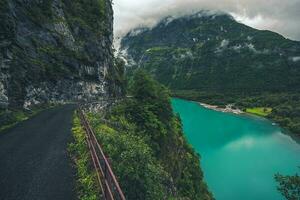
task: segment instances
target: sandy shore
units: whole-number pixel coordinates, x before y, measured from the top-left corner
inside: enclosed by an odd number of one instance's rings
[[[243,114],[244,112],[242,110],[238,109],[234,109],[232,104],[226,105],[226,107],[225,108],[221,108],[217,106],[213,105],[211,105],[199,102],[199,104],[206,108],[211,109],[217,111],[229,113],[239,114]]]

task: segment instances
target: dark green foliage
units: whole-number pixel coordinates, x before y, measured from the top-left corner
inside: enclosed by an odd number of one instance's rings
[[[278,174],[275,175],[275,179],[279,184],[278,189],[284,197],[288,200],[299,200],[300,198],[300,176],[297,174],[293,176],[285,176]]]
[[[0,3],[0,54],[5,48],[5,47],[9,45],[8,41],[14,37],[15,30],[14,29],[14,22],[12,17],[8,15],[9,11],[9,5],[7,0],[1,0]]]
[[[34,0],[29,3],[26,4],[26,14],[34,23],[39,24],[47,23],[52,22],[54,16],[52,14],[52,6],[51,8],[52,2],[54,0],[46,0],[42,1]]]
[[[126,93],[127,79],[126,81],[125,70],[124,65],[125,65],[123,60],[119,58],[114,58],[114,62],[113,66],[108,69],[108,73],[106,77],[107,80],[109,84],[109,90],[110,96],[121,95],[125,94]],[[115,88],[116,85],[120,86],[118,87],[120,88]],[[118,91],[119,89],[119,92],[115,92]]]
[[[201,16],[194,15],[181,17],[173,20],[165,19],[152,29],[143,29],[140,34],[128,34],[122,41],[122,47],[128,50],[128,56],[138,63],[130,68],[140,67],[151,73],[155,79],[172,89],[174,96],[200,101],[221,106],[232,103],[242,109],[257,107],[268,107],[273,108],[273,113],[267,117],[290,129],[293,133],[300,134],[300,126],[299,108],[300,62],[293,59],[300,57],[300,42],[289,40],[278,34],[270,31],[262,31],[251,28],[237,22],[228,15],[211,15],[204,11],[199,13]]]
[[[6,0],[1,0],[0,3],[0,23],[1,21],[0,25],[1,29],[0,28],[1,33],[0,31],[0,36],[2,36],[3,32],[4,34],[5,29],[6,19],[5,14],[7,13],[8,9],[8,4]]]
[[[33,107],[29,110],[20,109],[20,110],[15,109],[13,110],[4,109],[0,109],[0,132],[7,129],[12,127],[18,123],[22,121],[26,120],[31,117],[35,115],[41,111],[51,107],[55,105],[48,104],[42,105],[43,104],[36,106]]]
[[[64,0],[65,6],[67,13],[67,18],[71,25],[79,26],[78,25],[82,28],[87,28],[91,31],[95,32],[100,37],[103,32],[105,24],[106,26],[105,22],[106,12],[105,14],[106,8],[106,0]]]
[[[165,184],[167,183],[168,174],[164,170],[155,158],[151,149],[150,148],[141,137],[135,135],[132,125],[127,123],[124,121],[118,121],[127,130],[119,130],[97,122],[97,116],[89,116],[92,122],[98,138],[102,145],[112,164],[114,172],[117,176],[122,189],[128,199],[137,199],[135,200],[144,199],[163,199],[167,191]]]
[[[175,90],[187,90],[196,89],[205,92],[279,92],[284,92],[299,91],[300,79],[300,62],[292,59],[300,55],[300,43],[286,39],[279,34],[268,31],[260,31],[241,24],[237,22],[227,15],[213,15],[201,12],[202,17],[195,15],[182,17],[167,23],[168,19],[164,19],[156,26],[152,29],[145,29],[139,34],[133,34],[129,33],[122,41],[122,48],[127,49],[129,55],[138,65],[154,75],[157,80]]]
[[[113,167],[116,173],[128,199],[202,199],[212,199],[206,185],[203,181],[203,176],[199,162],[199,157],[187,143],[182,131],[182,126],[179,117],[174,115],[171,106],[169,92],[166,88],[155,81],[147,74],[143,71],[137,71],[130,83],[130,97],[119,103],[113,109],[106,117],[111,123],[103,124],[100,119],[92,115],[90,118],[107,155],[111,158]]]
[[[27,119],[27,114],[24,113],[26,112],[20,111],[2,110],[0,114],[0,131],[4,130],[13,126],[17,123],[19,122]]]

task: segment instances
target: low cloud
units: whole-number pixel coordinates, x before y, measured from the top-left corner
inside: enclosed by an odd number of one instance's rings
[[[286,1],[278,0],[267,0],[263,1],[259,0],[114,0],[115,23],[114,25],[116,38],[122,37],[125,34],[132,29],[141,26],[154,26],[161,18],[168,16],[178,16],[193,13],[202,10],[214,10],[227,12],[231,14],[239,21],[255,28],[261,29],[265,29],[277,32],[288,38],[295,40],[300,40],[300,0],[290,0]]]

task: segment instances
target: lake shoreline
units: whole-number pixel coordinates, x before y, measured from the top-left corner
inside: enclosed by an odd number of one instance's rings
[[[277,183],[273,178],[275,173],[288,174],[292,174],[296,173],[298,169],[300,145],[294,139],[285,134],[279,126],[272,126],[270,122],[250,117],[255,116],[247,113],[239,115],[211,111],[214,107],[210,107],[206,108],[197,101],[191,101],[174,97],[172,104],[174,111],[179,114],[182,120],[185,135],[190,143],[202,157],[202,164],[206,182],[213,193],[216,199],[228,200],[226,199],[237,200],[244,196],[245,199],[254,199],[261,200],[268,199],[281,200],[282,198],[276,187]],[[235,190],[237,185],[241,187],[235,193],[228,193],[224,188],[225,183],[228,190]],[[258,177],[259,182],[253,181],[253,177]],[[259,191],[254,194],[248,191]],[[262,119],[266,119],[265,118],[257,116]],[[222,182],[219,181],[222,176]],[[231,110],[224,110],[228,112]],[[278,157],[273,155],[279,155]]]
[[[188,101],[194,102],[207,109],[225,113],[229,113],[237,115],[242,115],[255,117],[260,118],[265,120],[269,120],[272,124],[274,126],[276,125],[280,127],[283,133],[289,136],[295,141],[299,144],[300,144],[300,136],[297,134],[293,133],[285,127],[279,124],[270,118],[266,116],[262,116],[251,113],[245,112],[240,109],[237,109],[233,108],[233,104],[230,104],[226,105],[226,108],[222,108],[216,105],[209,104],[198,101],[193,100],[181,97],[172,97],[175,98],[180,99]]]
[[[231,113],[239,115],[241,114],[245,114],[246,113],[241,110],[236,108],[235,107],[234,109],[232,104],[225,105],[227,106],[224,108],[222,108],[218,106],[204,103],[200,102],[197,102],[197,103],[206,108],[209,109],[221,112],[227,113]]]
[[[225,108],[222,108],[216,105],[214,105],[203,103],[198,101],[194,101],[205,108],[216,111],[226,113],[230,113],[238,115],[244,115],[258,117],[262,119],[269,120],[272,124],[274,127],[275,125],[279,126],[284,134],[290,136],[293,140],[299,144],[300,144],[300,136],[291,132],[279,124],[275,122],[271,119],[266,116],[262,116],[251,113],[245,112],[241,110],[236,108],[232,108],[233,106],[232,104],[228,104]]]

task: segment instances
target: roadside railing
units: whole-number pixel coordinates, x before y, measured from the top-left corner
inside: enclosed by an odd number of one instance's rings
[[[86,138],[90,152],[93,164],[94,167],[97,175],[97,179],[101,190],[102,192],[102,198],[105,200],[125,200],[125,197],[113,172],[109,162],[104,153],[101,146],[97,140],[97,139],[89,123],[83,110],[79,108],[78,112],[81,123],[86,133]]]

